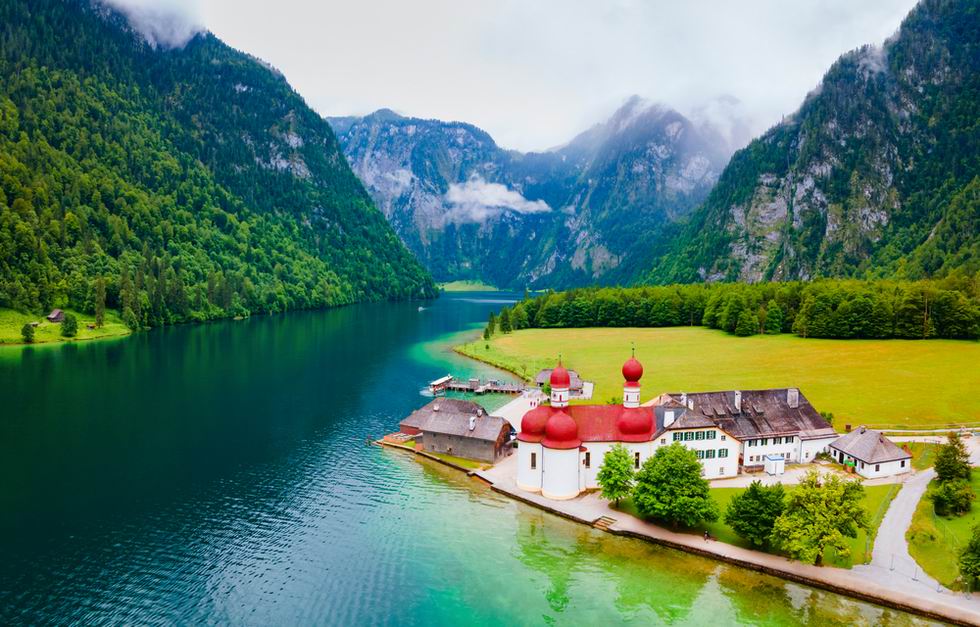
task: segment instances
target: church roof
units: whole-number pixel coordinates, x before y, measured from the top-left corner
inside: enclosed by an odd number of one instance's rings
[[[540,406],[532,410],[538,414],[546,412],[550,414],[561,412],[568,414],[577,425],[577,438],[584,442],[642,442],[651,440],[662,428],[662,419],[658,421],[658,417],[652,408],[646,407],[628,409],[620,405],[575,405],[563,408],[556,408],[548,406]],[[650,429],[636,433],[637,414],[645,415],[649,420]],[[518,439],[527,442],[539,442],[543,439],[542,434],[529,433],[522,431]]]

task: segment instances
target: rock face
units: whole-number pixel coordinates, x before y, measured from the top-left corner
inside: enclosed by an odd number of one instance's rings
[[[400,237],[438,280],[479,279],[504,287],[564,287],[597,282],[628,281],[650,265],[665,230],[684,217],[707,196],[731,153],[732,134],[723,134],[702,118],[692,120],[671,109],[633,97],[607,121],[592,128],[561,147],[544,153],[521,153],[500,148],[483,130],[468,124],[402,117],[387,109],[362,118],[330,119],[350,164]]]
[[[689,227],[646,276],[653,282],[716,280],[754,281],[839,276],[904,276],[912,278],[945,274],[957,267],[975,272],[980,261],[980,181],[980,133],[976,130],[980,112],[980,14],[972,1],[924,0],[906,18],[899,32],[881,47],[865,47],[840,57],[798,111],[735,155],[705,203],[692,216]]]

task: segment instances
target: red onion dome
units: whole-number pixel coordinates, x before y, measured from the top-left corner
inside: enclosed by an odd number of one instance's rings
[[[550,384],[552,388],[568,388],[570,385],[570,377],[568,371],[559,363],[552,371],[550,377]]]
[[[528,411],[521,420],[521,434],[531,436],[540,436],[544,434],[547,421],[551,414],[550,408],[546,406],[539,406]]]
[[[628,383],[638,383],[643,374],[643,366],[635,357],[631,357],[624,364],[622,368],[622,374]]]
[[[646,409],[640,408],[625,408],[620,416],[617,420],[617,428],[621,434],[628,435],[645,435],[650,433],[653,427],[652,412]]]
[[[578,427],[575,421],[567,414],[559,410],[552,415],[548,420],[545,427],[545,437],[542,443],[545,447],[557,449],[565,449],[576,448],[581,445],[581,441],[578,436]]]

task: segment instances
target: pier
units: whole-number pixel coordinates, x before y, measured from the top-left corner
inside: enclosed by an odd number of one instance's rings
[[[487,393],[521,394],[529,388],[524,383],[508,383],[493,379],[484,380],[477,378],[460,379],[451,375],[446,376],[431,382],[429,386],[431,392],[435,395],[449,391],[474,393],[479,395]]]

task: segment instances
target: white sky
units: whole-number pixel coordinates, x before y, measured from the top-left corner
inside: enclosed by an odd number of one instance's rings
[[[305,0],[109,0],[115,4],[155,5],[191,15],[229,44],[264,59],[280,69],[298,92],[322,115],[365,114],[384,106],[411,116],[468,121],[486,129],[502,146],[527,150],[557,146],[612,112],[628,95],[637,94],[685,110],[720,94],[731,94],[743,101],[758,132],[792,112],[839,54],[866,43],[879,44],[896,30],[915,0],[608,0]]]

